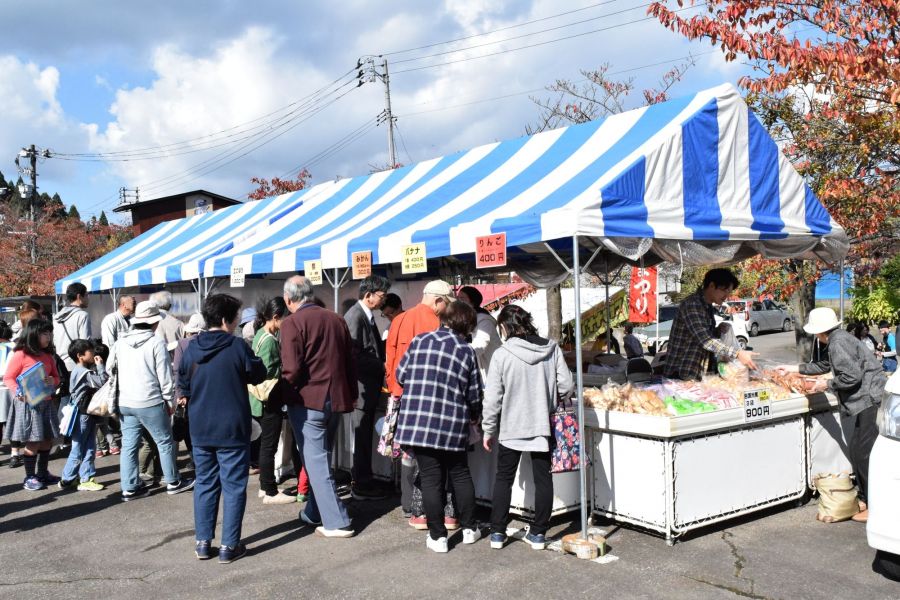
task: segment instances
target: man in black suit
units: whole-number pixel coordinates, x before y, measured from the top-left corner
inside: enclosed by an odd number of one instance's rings
[[[376,407],[384,384],[385,370],[385,345],[375,321],[373,312],[381,307],[391,284],[385,277],[373,275],[362,280],[359,290],[359,300],[346,311],[344,318],[347,323],[353,343],[353,353],[357,367],[357,376],[359,395],[356,404],[359,421],[355,433],[352,496],[360,501],[386,497],[374,485],[372,471],[372,449]]]

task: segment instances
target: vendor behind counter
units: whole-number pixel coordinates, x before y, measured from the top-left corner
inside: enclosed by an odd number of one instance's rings
[[[717,336],[714,316],[716,311],[713,305],[721,305],[737,288],[740,282],[730,270],[720,268],[707,271],[701,287],[682,302],[675,317],[670,334],[664,372],[665,376],[676,379],[689,380],[700,380],[705,373],[714,372],[719,361],[729,362],[735,359],[752,369],[756,369],[753,359],[756,353],[740,350],[719,340]]]

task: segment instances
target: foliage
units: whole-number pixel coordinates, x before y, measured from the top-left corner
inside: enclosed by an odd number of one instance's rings
[[[253,177],[250,181],[258,186],[256,190],[247,195],[249,199],[258,200],[304,189],[308,186],[311,176],[310,172],[306,169],[302,169],[298,174],[296,179],[283,179],[276,177],[269,180],[263,178]]]
[[[900,254],[895,254],[892,258],[883,264],[879,274],[880,279],[888,290],[893,290],[895,293],[900,294]]]
[[[118,225],[103,226],[98,223],[89,226],[76,218],[52,219],[53,207],[48,205],[32,229],[32,224],[28,219],[18,215],[16,209],[8,203],[0,206],[0,220],[2,231],[0,235],[0,254],[5,258],[0,264],[0,295],[4,296],[53,294],[55,282],[112,250],[130,239],[132,235],[131,228]],[[36,249],[36,262],[31,262],[29,243],[33,230]]]
[[[68,212],[68,218],[71,219],[76,219],[80,221],[80,214],[75,204],[72,204]]]
[[[867,323],[876,323],[882,320],[896,322],[900,316],[900,294],[896,289],[892,290],[883,284],[872,288],[864,286],[855,287],[850,290],[853,301],[851,311],[851,315],[855,321]]]
[[[109,225],[108,219],[106,215],[105,216],[105,211],[101,211],[101,213],[99,217],[98,222],[99,225],[104,227],[108,227]]]

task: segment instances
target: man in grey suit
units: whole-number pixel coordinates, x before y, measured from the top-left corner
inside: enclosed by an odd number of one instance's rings
[[[359,290],[359,301],[353,304],[344,315],[353,343],[353,353],[357,367],[358,393],[355,409],[361,413],[355,433],[352,496],[359,500],[379,499],[385,497],[374,484],[372,473],[372,449],[376,407],[384,384],[385,370],[385,345],[374,319],[373,311],[381,308],[391,283],[384,277],[373,275],[362,280]]]

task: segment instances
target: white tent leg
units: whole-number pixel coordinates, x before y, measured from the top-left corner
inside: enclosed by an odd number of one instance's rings
[[[842,322],[844,321],[845,313],[845,303],[844,299],[845,291],[845,271],[843,258],[839,263],[840,290],[839,295],[839,310],[840,314],[839,317]]]
[[[587,487],[586,455],[588,451],[585,445],[583,387],[582,348],[582,338],[580,300],[580,264],[578,236],[576,234],[573,238],[573,269],[572,274],[573,278],[575,313],[575,345],[576,367],[576,396],[575,401],[577,405],[578,422],[581,436],[581,458],[579,465],[580,508],[581,528],[581,536],[583,540],[588,540],[588,521],[586,492]]]

